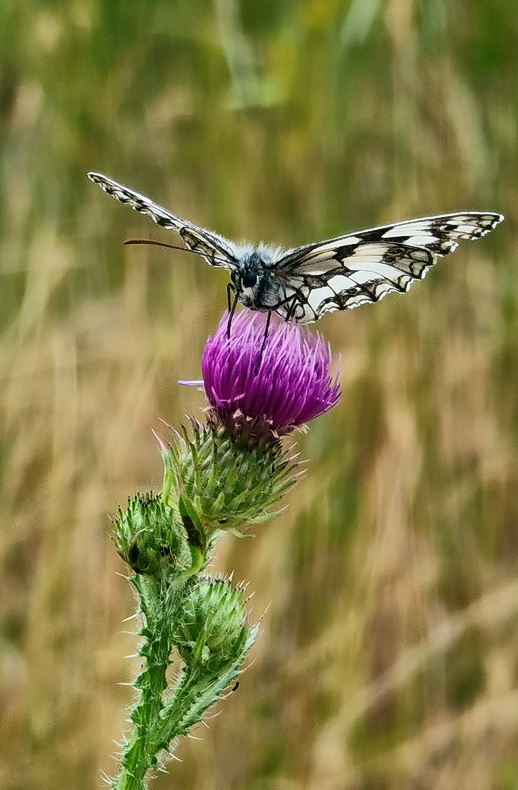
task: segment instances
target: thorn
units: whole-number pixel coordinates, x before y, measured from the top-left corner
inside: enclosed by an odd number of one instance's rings
[[[211,721],[217,718],[221,715],[222,710],[220,710],[208,715],[206,715],[202,721],[202,723],[206,725],[208,729],[208,726],[205,721]],[[222,697],[219,698],[222,699]]]
[[[243,668],[241,671],[242,672],[248,671],[248,669],[249,669],[255,664],[256,660],[257,659],[253,658],[249,660],[249,661]]]
[[[167,445],[156,432],[152,428],[152,432],[159,446],[160,452],[162,453],[167,452]]]
[[[120,621],[123,623],[128,622],[138,617],[138,612],[136,612]]]
[[[231,696],[232,696],[232,689],[226,693],[222,693],[219,698],[220,700],[225,701]]]

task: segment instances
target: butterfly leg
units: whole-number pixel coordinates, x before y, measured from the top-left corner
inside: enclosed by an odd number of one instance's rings
[[[227,335],[227,339],[230,339],[231,326],[238,300],[233,284],[229,282],[227,285],[227,306],[228,312]]]
[[[294,316],[298,301],[298,295],[296,292],[291,299],[291,303],[286,311],[286,315],[285,319],[286,323],[290,322]]]
[[[235,292],[234,286],[230,281],[229,283],[228,281],[226,290],[227,292],[227,308],[229,313],[230,313],[232,300],[231,294]]]
[[[254,368],[254,374],[252,375],[257,375],[262,361],[263,355],[265,348],[271,322],[272,311],[269,309],[267,316],[264,333],[262,341],[260,350],[256,364]]]
[[[286,323],[288,323],[293,319],[297,305],[299,304],[299,294],[297,290],[295,293],[291,294],[287,297],[275,305],[276,306],[271,309],[275,312],[281,315],[281,316]],[[280,314],[279,308],[286,307],[285,315]]]

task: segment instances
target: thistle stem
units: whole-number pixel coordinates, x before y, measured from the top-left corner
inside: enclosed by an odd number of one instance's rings
[[[141,611],[145,621],[141,634],[144,640],[139,651],[146,664],[134,684],[141,692],[137,703],[130,716],[134,726],[131,737],[124,748],[121,761],[122,770],[112,784],[113,790],[143,790],[145,775],[149,768],[156,765],[157,751],[155,744],[156,735],[160,722],[160,714],[163,708],[163,693],[167,685],[166,672],[169,665],[172,646],[172,634],[169,619],[173,613],[175,596],[164,595],[163,580],[143,575],[137,575],[131,579],[139,597]],[[164,602],[169,602],[169,606],[164,606]]]
[[[257,635],[257,626],[247,626],[244,621],[244,608],[237,616],[233,639],[223,653],[219,656],[220,633],[226,634],[228,628],[232,629],[233,618],[239,606],[240,592],[232,589],[227,583],[209,582],[200,600],[208,600],[207,606],[196,641],[182,644],[184,649],[182,670],[178,681],[169,696],[163,694],[167,687],[167,673],[172,649],[175,644],[175,625],[185,617],[186,591],[185,581],[180,582],[165,576],[157,578],[137,573],[131,580],[137,592],[144,624],[140,634],[143,640],[139,653],[144,660],[144,666],[134,685],[141,692],[130,717],[134,727],[131,737],[124,748],[121,759],[121,771],[112,784],[112,790],[144,790],[147,773],[157,766],[160,753],[169,749],[177,736],[187,734],[193,725],[201,720],[205,711],[220,698],[222,693],[240,673],[243,661]],[[220,601],[225,613],[215,632],[211,629],[211,617],[222,609],[214,605],[216,600]],[[194,609],[187,616],[187,628],[193,628]],[[186,595],[193,594],[195,606],[199,604],[196,585]]]

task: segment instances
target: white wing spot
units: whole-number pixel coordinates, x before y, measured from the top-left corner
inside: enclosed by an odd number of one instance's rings
[[[465,224],[457,224],[454,229],[456,233],[461,233],[470,234],[470,235],[477,231],[477,226]]]
[[[310,291],[307,299],[308,303],[313,310],[316,310],[323,301],[331,297],[335,296],[335,293],[327,286],[319,288],[315,288]]]
[[[343,275],[336,275],[329,279],[328,285],[334,293],[339,293],[349,288],[354,287],[355,281],[353,275],[349,276]]]
[[[417,233],[423,232],[427,233],[430,229],[430,224],[426,221],[417,222],[417,221],[407,224],[397,224],[383,233],[382,238],[386,239],[395,238],[400,238],[406,236],[412,236]]]
[[[358,282],[361,281],[357,277],[362,277],[361,283],[362,282],[368,282],[376,278],[380,278],[384,277],[391,281],[394,277],[398,278],[402,272],[389,264],[374,262],[372,260],[363,262],[357,271],[352,271],[350,275],[353,278]]]
[[[418,235],[414,235],[405,240],[405,244],[416,246],[425,247],[429,244],[438,241],[437,237],[431,233],[427,233],[423,232]]]

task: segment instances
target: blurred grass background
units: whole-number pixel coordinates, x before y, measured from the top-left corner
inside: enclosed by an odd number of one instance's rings
[[[194,221],[229,236],[290,246],[390,221],[469,208],[504,212],[508,219],[491,237],[462,247],[403,298],[392,295],[376,306],[324,318],[319,327],[342,357],[343,400],[336,410],[316,422],[298,444],[309,470],[282,517],[258,530],[255,540],[222,540],[214,565],[251,581],[257,619],[267,609],[252,666],[199,741],[183,740],[169,776],[158,776],[152,788],[366,790],[518,788],[518,396],[518,241],[518,21],[515,0],[257,0],[97,0],[4,2],[0,6],[0,174],[1,468],[0,787],[4,790],[88,789],[99,787],[101,771],[114,772],[112,739],[121,738],[132,690],[116,684],[133,678],[135,640],[120,621],[132,612],[132,594],[109,536],[108,514],[132,492],[160,486],[160,462],[150,428],[165,432],[159,418],[175,424],[202,406],[199,394],[178,387],[177,378],[198,378],[200,351],[225,305],[225,275],[180,252],[121,246],[127,237],[176,238],[101,193],[84,177],[87,169],[101,170]]]

